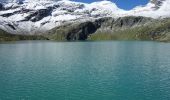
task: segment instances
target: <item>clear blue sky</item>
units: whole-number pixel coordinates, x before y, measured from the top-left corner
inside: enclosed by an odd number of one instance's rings
[[[123,9],[128,10],[134,8],[134,7],[139,5],[143,5],[147,4],[149,0],[109,0],[116,3],[118,7]],[[73,0],[76,1],[89,3],[97,1],[102,1],[100,0]]]

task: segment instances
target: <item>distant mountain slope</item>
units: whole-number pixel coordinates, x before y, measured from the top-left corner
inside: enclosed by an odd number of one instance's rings
[[[165,18],[170,16],[170,12],[169,14],[170,9],[169,4],[170,6],[170,0],[152,0],[146,5],[141,7],[141,6],[135,8],[129,11],[126,11],[119,8],[113,2],[109,1],[100,1],[89,4],[85,3],[77,2],[66,0],[55,0],[57,1],[51,0],[11,0],[5,1],[7,0],[1,0],[0,7],[0,29],[2,29],[10,33],[15,34],[27,34],[25,35],[34,34],[42,34],[51,29],[58,26],[72,22],[78,23],[79,22],[89,21],[100,18],[109,17],[117,18],[127,16],[139,16],[157,18]]]
[[[35,35],[21,35],[11,34],[4,31],[0,29],[0,42],[7,41],[13,41],[26,40],[47,40],[47,38],[43,37],[45,36]]]
[[[47,35],[48,39],[53,40],[99,40],[147,40],[166,41],[170,41],[170,19],[158,19],[160,20],[143,17],[138,17],[130,16],[128,17],[121,17],[117,19],[109,17],[105,18],[97,19],[93,21],[89,21],[77,23],[71,23],[61,26],[55,28],[49,31]]]
[[[48,31],[48,32],[41,35],[21,35],[11,34],[6,32],[2,30],[0,30],[0,41],[7,41],[26,40],[52,40],[65,41],[70,40],[68,41],[79,40],[145,40],[164,41],[170,41],[170,18],[162,19],[155,19],[143,17],[139,17],[130,16],[126,17],[122,17],[116,18],[109,17],[101,18],[89,21],[79,22],[76,23],[72,22],[59,26]]]
[[[120,28],[119,30],[114,31],[110,31],[110,29],[109,29],[102,31],[98,31],[91,35],[90,36],[88,39],[89,40],[146,40],[157,41],[170,42],[170,18],[166,18],[166,19],[153,20],[148,23],[142,25],[138,25],[134,27],[126,28],[122,28],[124,29]]]

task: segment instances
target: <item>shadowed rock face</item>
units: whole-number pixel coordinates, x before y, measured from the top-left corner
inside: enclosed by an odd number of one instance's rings
[[[68,39],[66,40],[84,40],[88,38],[86,37],[90,34],[94,33],[97,29],[98,28],[94,23],[90,22],[84,22],[86,23],[81,23],[81,24],[74,28],[69,32],[68,33],[66,38]]]
[[[62,34],[63,40],[86,40],[90,34],[97,32],[95,31],[101,26],[96,24],[98,23],[91,22],[89,21],[87,22],[79,23],[77,24],[73,23],[66,25],[57,27],[53,29],[48,32],[49,35],[54,35],[50,38],[54,39],[57,37],[54,37],[59,35],[60,37]]]
[[[63,36],[64,40],[85,40],[87,39],[89,35],[94,33],[98,30],[106,31],[110,30],[112,31],[124,29],[141,25],[143,25],[152,20],[151,18],[141,17],[135,17],[131,16],[129,17],[122,17],[117,19],[111,18],[105,18],[97,19],[94,21],[90,21],[86,22],[78,23],[77,24],[73,23],[66,25],[57,27],[53,29],[48,32],[49,35],[54,35],[50,38],[54,39],[56,35],[57,36]]]
[[[4,10],[3,4],[0,3],[0,11],[3,10]]]
[[[156,9],[159,9],[163,2],[164,1],[166,0],[151,0],[150,2],[156,5],[155,6],[154,8]]]
[[[51,13],[53,9],[50,7],[46,8],[48,9],[41,9],[37,11],[36,11],[28,16],[23,20],[21,21],[30,21],[34,22],[39,21],[45,17],[49,16]],[[30,11],[26,9],[24,11],[28,12]]]

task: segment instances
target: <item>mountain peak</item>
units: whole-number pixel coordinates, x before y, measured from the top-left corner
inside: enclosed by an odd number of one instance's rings
[[[153,8],[158,9],[159,9],[161,5],[162,5],[165,0],[151,0],[150,2],[156,6]]]

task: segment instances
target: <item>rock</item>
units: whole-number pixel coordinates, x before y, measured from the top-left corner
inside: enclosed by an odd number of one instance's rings
[[[49,16],[51,13],[53,9],[51,8],[53,7],[49,7],[45,9],[42,9],[35,11],[31,14],[29,16],[25,17],[25,19],[21,21],[30,21],[34,22],[39,21],[45,17]],[[23,11],[28,12],[31,10],[25,9]]]
[[[166,0],[151,0],[150,2],[154,4],[155,4],[155,8],[154,6],[155,10],[159,9],[163,2],[164,1]]]
[[[87,22],[75,24],[73,23],[66,25],[55,28],[48,32],[49,35],[54,34],[59,34],[60,37],[62,35],[65,40],[86,40],[88,36],[88,35],[93,33],[97,30],[99,26],[98,26],[92,22],[89,21]],[[54,36],[58,36],[59,35],[55,35],[51,38],[53,39],[54,38],[58,38]]]
[[[3,10],[4,10],[4,8],[3,4],[0,3],[0,11]]]
[[[20,13],[20,11],[15,11],[12,13],[7,13],[0,15],[0,16],[5,17],[9,17],[17,13]]]
[[[94,23],[90,22],[84,22],[86,23],[81,23],[81,24],[76,27],[78,28],[73,28],[67,35],[67,40],[86,40],[89,34],[90,34],[94,33],[97,29],[98,28]]]
[[[127,27],[131,27],[135,25],[137,25],[140,24],[138,25],[146,23],[148,21],[152,19],[150,18],[142,17],[138,16],[140,17],[131,16],[127,16],[129,17],[121,17],[116,20],[111,24],[114,26],[121,27],[125,27],[123,26]]]

